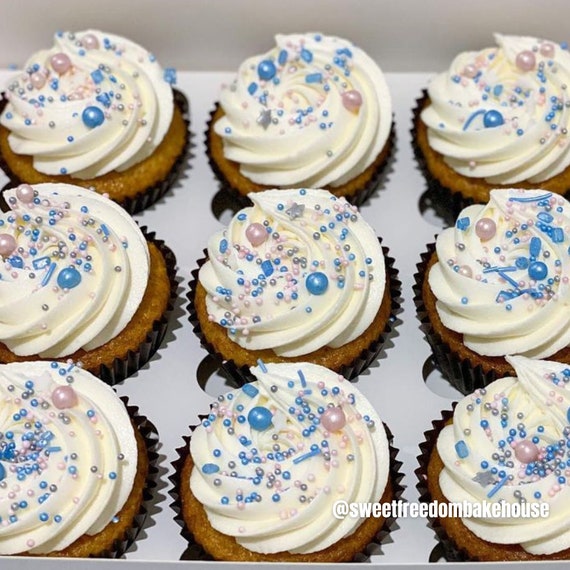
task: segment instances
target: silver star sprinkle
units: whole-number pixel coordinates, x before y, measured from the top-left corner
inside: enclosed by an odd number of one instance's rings
[[[261,111],[259,116],[256,121],[256,122],[266,130],[271,123],[272,121],[271,113],[272,113],[271,109],[267,109]]]
[[[285,211],[286,213],[290,218],[292,220],[302,216],[305,208],[305,205],[302,204],[300,205],[295,202],[293,202],[293,204]]]
[[[478,483],[483,487],[493,484],[495,481],[495,476],[489,471],[477,472],[476,476],[472,480]]]

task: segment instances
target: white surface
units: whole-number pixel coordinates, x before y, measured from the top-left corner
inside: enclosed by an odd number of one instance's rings
[[[235,69],[244,58],[268,50],[272,45],[272,36],[276,33],[315,31],[346,37],[361,46],[387,71],[420,71],[443,70],[458,51],[483,48],[492,45],[492,32],[532,35],[558,41],[569,40],[568,21],[570,6],[566,0],[479,0],[471,2],[452,0],[290,0],[285,2],[274,0],[31,0],[0,0],[0,68],[22,63],[36,50],[50,45],[55,30],[79,31],[90,27],[121,34],[154,51],[163,65],[194,71]]]
[[[207,412],[212,397],[225,390],[220,378],[207,384],[205,394],[196,381],[196,370],[206,354],[193,333],[185,306],[190,275],[207,242],[208,236],[221,224],[212,214],[211,201],[219,188],[204,155],[203,132],[221,82],[231,77],[229,73],[187,73],[179,73],[179,87],[188,96],[191,106],[193,156],[183,178],[160,202],[135,218],[142,224],[146,225],[170,246],[176,254],[181,278],[180,302],[166,343],[145,368],[118,386],[118,392],[125,395],[157,426],[161,439],[162,501],[157,504],[152,524],[126,558],[133,561],[162,561],[163,564],[141,562],[136,568],[171,568],[165,562],[178,560],[186,546],[170,509],[169,484],[164,470],[172,471],[170,464],[190,424],[197,423],[197,414]],[[394,99],[397,140],[395,155],[384,188],[375,193],[362,210],[365,217],[383,239],[399,269],[404,302],[397,333],[382,359],[360,377],[358,387],[369,398],[392,431],[403,462],[405,499],[417,502],[415,468],[423,433],[458,394],[435,373],[430,375],[427,386],[422,377],[422,368],[429,354],[429,346],[422,338],[413,301],[413,278],[420,255],[441,227],[441,220],[432,214],[420,215],[418,204],[425,185],[412,154],[409,131],[415,99],[429,78],[429,74],[392,73],[386,76]],[[383,546],[384,554],[374,558],[374,563],[418,567],[427,563],[430,552],[436,544],[433,533],[422,519],[403,519],[398,521],[399,528],[391,534],[392,542]],[[51,568],[65,567],[61,561],[5,559],[1,563],[2,569]],[[112,569],[117,562],[101,561],[95,563],[97,570]],[[73,568],[91,568],[92,561],[73,561]],[[4,84],[8,73],[0,71],[0,83]],[[227,212],[222,221],[230,218]]]

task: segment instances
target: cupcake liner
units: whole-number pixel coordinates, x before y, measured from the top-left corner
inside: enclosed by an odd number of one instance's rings
[[[190,560],[213,561],[213,557],[195,540],[193,535],[188,528],[183,518],[180,497],[178,490],[181,485],[182,468],[189,454],[189,444],[192,436],[183,436],[184,445],[176,449],[177,458],[172,464],[174,471],[169,478],[172,484],[170,494],[173,501],[170,506],[175,513],[175,521],[181,527],[180,534],[188,542],[188,547],[182,555],[181,560]],[[392,501],[399,501],[405,488],[401,484],[404,474],[401,470],[402,462],[397,459],[399,449],[393,446],[393,434],[387,425],[383,423],[388,439],[389,444],[390,466],[389,477],[392,487],[393,496]],[[355,554],[353,562],[370,562],[370,555],[377,555],[382,545],[386,543],[391,532],[399,528],[395,517],[390,517],[385,520],[383,525],[374,538],[363,551]],[[190,435],[196,429],[197,425],[190,425],[189,429]],[[205,419],[208,415],[199,415],[199,421]]]
[[[438,436],[443,428],[453,416],[453,410],[456,404],[453,404],[452,410],[446,410],[442,412],[441,419],[434,420],[432,423],[432,429],[424,432],[425,440],[419,446],[421,454],[417,456],[419,466],[414,472],[418,479],[416,487],[420,496],[419,500],[423,503],[430,503],[432,498],[427,485],[427,468],[433,450],[436,445]],[[428,517],[428,525],[434,532],[441,548],[440,551],[448,562],[460,562],[472,560],[464,549],[460,549],[450,538],[437,517]]]
[[[395,335],[396,327],[400,321],[397,316],[401,309],[401,282],[398,278],[398,271],[394,266],[395,260],[389,254],[389,248],[382,246],[389,283],[391,302],[390,315],[381,334],[349,364],[342,367],[340,372],[347,380],[353,380],[372,364],[382,350]],[[222,355],[216,351],[204,336],[197,314],[195,306],[195,299],[199,270],[207,260],[207,250],[204,250],[204,257],[197,261],[197,268],[192,271],[192,279],[189,284],[188,301],[189,319],[193,327],[193,331],[200,340],[201,345],[214,357],[228,376],[235,381],[236,388],[255,379],[248,366],[238,366],[232,359],[224,359]],[[378,238],[380,245],[382,240]]]
[[[118,558],[122,557],[135,541],[145,526],[148,518],[150,517],[148,506],[153,498],[154,490],[157,486],[158,482],[158,457],[157,449],[159,442],[157,429],[150,420],[140,413],[138,407],[128,405],[128,398],[124,396],[120,398],[123,402],[132,421],[144,440],[144,444],[146,448],[149,464],[143,492],[143,497],[139,511],[134,518],[132,527],[128,530],[122,538],[115,541],[111,549],[103,551],[92,558]]]
[[[416,105],[413,111],[413,117],[412,128],[410,129],[413,151],[423,175],[427,183],[428,190],[421,196],[421,202],[424,207],[431,207],[439,217],[443,218],[444,222],[448,225],[454,225],[456,219],[462,210],[466,207],[475,203],[473,199],[464,197],[461,193],[455,192],[444,186],[436,179],[432,176],[428,169],[425,157],[417,142],[417,124],[421,120],[420,114],[428,97],[427,90],[423,89],[421,98],[416,99]]]
[[[396,144],[396,136],[395,121],[393,117],[389,136],[381,153],[386,149],[386,156],[376,167],[368,183],[362,188],[350,196],[345,196],[348,202],[356,206],[362,205],[383,183],[385,178],[391,169],[388,166],[391,162]],[[211,155],[211,147],[209,134],[214,116],[219,108],[219,103],[216,103],[215,107],[210,113],[204,134],[207,158],[211,168],[219,182],[222,193],[223,201],[233,202],[241,208],[251,206],[252,204],[248,197],[243,195],[236,187],[232,185]]]
[[[128,351],[126,358],[115,358],[111,366],[101,364],[98,370],[89,370],[95,375],[108,384],[113,385],[124,380],[133,374],[146,364],[159,348],[167,332],[170,315],[173,309],[177,295],[178,283],[176,279],[176,258],[174,254],[162,240],[158,240],[155,236],[155,232],[148,232],[147,226],[142,226],[140,229],[148,242],[152,243],[158,248],[166,263],[166,267],[170,285],[170,296],[166,310],[161,317],[153,322],[152,328],[147,334],[145,341],[141,343],[136,351]]]
[[[417,316],[420,322],[420,329],[423,333],[432,350],[432,355],[435,366],[452,385],[465,395],[469,394],[479,388],[483,388],[498,378],[496,372],[492,370],[485,372],[480,365],[475,365],[467,359],[460,358],[433,328],[423,300],[422,288],[429,262],[435,251],[435,243],[427,245],[427,251],[421,254],[421,262],[416,265],[417,271],[414,276],[415,283],[413,287]]]
[[[121,201],[117,202],[120,205],[131,215],[135,214],[145,209],[153,204],[161,198],[175,182],[185,167],[190,146],[190,133],[189,104],[185,94],[173,88],[174,104],[178,107],[184,119],[186,125],[185,140],[182,151],[165,179],[152,186],[142,190],[133,197],[128,197]],[[0,153],[0,167],[11,181],[10,187],[16,186],[24,182],[11,170]],[[4,92],[0,101],[0,113],[2,113],[7,103]]]

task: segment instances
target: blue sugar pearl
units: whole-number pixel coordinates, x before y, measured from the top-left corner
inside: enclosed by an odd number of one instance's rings
[[[49,519],[49,515],[46,513],[41,513],[39,516],[40,521],[45,522]]]
[[[117,478],[117,473],[115,472],[110,472],[109,474],[109,478],[113,480]]]
[[[79,285],[82,279],[81,275],[75,268],[72,267],[61,270],[57,278],[57,283],[59,287],[66,289],[71,289]]]
[[[257,70],[260,79],[266,81],[271,80],[275,76],[276,72],[276,68],[274,63],[270,60],[262,60],[259,64]]]
[[[256,406],[249,411],[247,419],[249,423],[252,428],[258,431],[263,431],[267,429],[272,423],[272,414],[270,410],[262,406]]]
[[[504,124],[504,120],[502,115],[499,111],[495,110],[489,110],[484,114],[483,119],[483,124],[485,128],[492,128],[500,126]]]
[[[325,293],[328,287],[328,277],[324,273],[320,272],[315,272],[308,275],[305,282],[305,286],[309,292],[314,295],[321,295]]]
[[[279,502],[280,500],[280,495],[276,493],[272,495],[272,501],[275,502]]]
[[[98,107],[90,106],[83,110],[82,116],[82,120],[85,125],[89,128],[94,128],[99,126],[103,123],[105,119],[103,111]]]
[[[539,261],[535,261],[529,265],[528,272],[530,278],[534,280],[538,281],[542,280],[546,278],[548,273],[548,269],[545,263]]]

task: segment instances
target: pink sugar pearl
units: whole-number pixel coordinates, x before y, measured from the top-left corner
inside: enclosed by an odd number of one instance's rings
[[[346,417],[343,410],[339,407],[332,407],[326,409],[322,414],[320,419],[321,423],[325,429],[331,432],[339,431],[345,426],[346,422]]]

